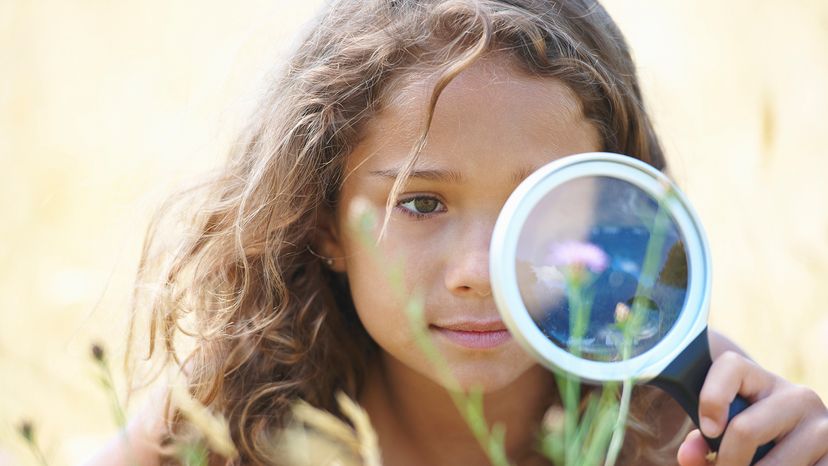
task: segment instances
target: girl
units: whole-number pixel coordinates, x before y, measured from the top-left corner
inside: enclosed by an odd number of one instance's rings
[[[535,450],[536,427],[547,408],[557,400],[554,379],[507,337],[492,300],[488,274],[488,245],[497,214],[516,184],[541,165],[566,155],[600,150],[628,154],[664,171],[666,161],[642,102],[635,70],[626,42],[604,9],[594,1],[488,0],[346,0],[333,2],[297,49],[283,75],[274,82],[224,170],[198,190],[194,228],[175,249],[160,244],[159,235],[151,230],[141,266],[141,282],[161,277],[146,305],[152,310],[149,354],[160,352],[185,372],[194,398],[226,417],[239,457],[230,464],[268,464],[267,440],[288,421],[291,403],[298,398],[340,415],[333,395],[341,389],[364,407],[377,431],[385,465],[486,464],[486,458],[450,400],[437,371],[420,352],[405,318],[403,301],[389,289],[385,264],[404,259],[404,287],[423,291],[427,330],[463,388],[482,386],[487,420],[506,426],[505,451],[518,465],[545,464]],[[756,447],[774,439],[777,445],[762,464],[828,465],[828,411],[814,392],[791,384],[757,366],[722,336],[712,335],[714,362],[701,394],[700,419],[705,435],[716,436],[723,430],[728,403],[739,393],[755,403],[731,422],[719,451],[718,465],[747,465]],[[687,432],[685,415],[659,392],[639,388],[620,464],[705,464],[706,447],[698,431]],[[98,464],[161,464],[170,462],[152,446],[187,434],[177,412],[155,409],[144,414],[155,428],[146,434],[133,422],[129,456],[118,441],[100,454]],[[378,210],[383,221],[377,228],[379,255],[369,254],[348,221],[355,205]],[[193,350],[180,356],[174,344],[179,333],[196,335]]]

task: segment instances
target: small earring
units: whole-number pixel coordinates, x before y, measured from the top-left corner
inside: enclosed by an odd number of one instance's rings
[[[322,260],[328,267],[332,267],[334,263],[334,259],[330,257],[324,256],[317,253],[308,245],[306,248],[312,255]]]

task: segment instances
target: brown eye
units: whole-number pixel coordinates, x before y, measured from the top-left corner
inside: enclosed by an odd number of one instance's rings
[[[445,207],[443,207],[441,201],[434,197],[426,196],[418,196],[399,202],[398,205],[406,214],[416,217],[422,217],[445,210]]]
[[[414,206],[418,212],[423,213],[431,213],[436,209],[438,205],[438,200],[431,198],[419,198],[414,200]]]

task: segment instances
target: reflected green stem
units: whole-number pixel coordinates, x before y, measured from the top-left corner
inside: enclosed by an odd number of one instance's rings
[[[635,336],[647,318],[647,312],[643,299],[638,299],[639,296],[650,296],[656,280],[662,251],[665,245],[669,216],[665,203],[674,196],[674,192],[668,187],[663,196],[658,198],[659,207],[654,218],[642,268],[642,272],[633,300],[630,321],[623,326],[624,335],[621,354],[622,360],[628,360],[632,355],[632,346]],[[626,431],[626,423],[629,413],[629,408],[634,380],[629,378],[624,380],[618,414],[613,431],[604,466],[614,466],[620,453]]]

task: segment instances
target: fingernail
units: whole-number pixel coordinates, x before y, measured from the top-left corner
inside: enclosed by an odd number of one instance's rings
[[[714,438],[719,435],[719,430],[718,423],[711,419],[706,417],[701,417],[699,426],[701,430],[705,436],[710,438]]]

